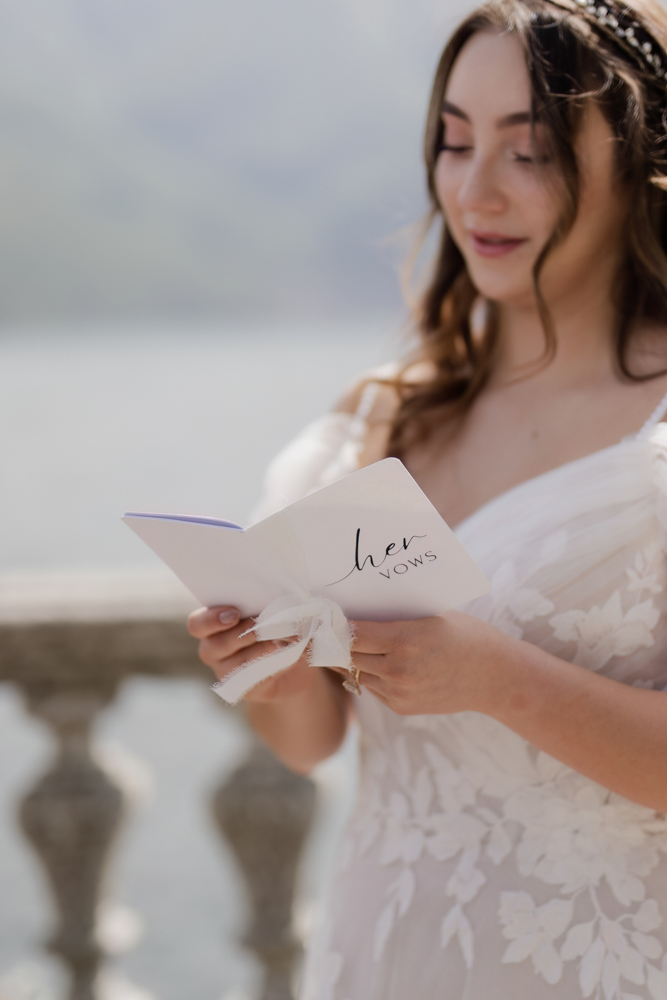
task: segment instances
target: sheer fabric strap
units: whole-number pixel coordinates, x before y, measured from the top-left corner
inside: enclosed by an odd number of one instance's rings
[[[380,387],[379,383],[375,381],[371,381],[363,388],[357,408],[350,423],[348,440],[357,441],[364,435],[366,428],[366,422],[375,402]]]
[[[665,394],[637,434],[637,438],[641,439],[649,435],[654,428],[660,421],[667,411],[667,394]]]

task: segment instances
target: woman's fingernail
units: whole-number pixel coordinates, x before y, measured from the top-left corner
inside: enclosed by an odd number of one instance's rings
[[[233,609],[226,609],[219,613],[219,619],[222,624],[229,625],[236,623],[239,619],[239,614],[237,610]]]

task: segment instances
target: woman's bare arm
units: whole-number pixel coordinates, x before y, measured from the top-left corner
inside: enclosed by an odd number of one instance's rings
[[[667,812],[667,693],[636,688],[563,661],[531,644],[522,643],[521,654],[507,659],[505,684],[489,713],[542,750],[609,789],[631,800],[661,812]]]
[[[340,678],[326,669],[306,667],[310,683],[291,697],[269,701],[246,700],[246,713],[249,721],[258,734],[272,749],[285,765],[297,773],[307,774],[320,762],[329,757],[339,749],[346,734],[350,712],[350,696],[343,690]]]

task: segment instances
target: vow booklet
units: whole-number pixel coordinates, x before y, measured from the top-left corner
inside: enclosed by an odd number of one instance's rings
[[[457,607],[489,591],[487,579],[399,460],[388,458],[364,468],[289,505],[248,528],[227,520],[194,516],[127,512],[122,519],[173,571],[203,606],[230,605],[238,608],[242,618],[259,614],[271,601],[289,591],[293,582],[314,595],[327,597],[339,603],[348,619],[385,621],[426,617]]]
[[[239,609],[242,618],[256,617],[275,600],[299,594],[299,600],[324,597],[337,604],[348,619],[383,621],[414,619],[436,615],[461,605],[489,591],[491,585],[398,458],[387,458],[353,473],[297,501],[248,528],[226,520],[207,517],[129,512],[122,519],[173,571],[203,606],[230,605]]]

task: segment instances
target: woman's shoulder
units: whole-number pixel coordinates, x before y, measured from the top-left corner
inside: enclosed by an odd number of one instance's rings
[[[334,412],[339,412],[356,415],[369,389],[373,388],[373,401],[366,418],[367,424],[392,421],[406,389],[429,381],[433,376],[433,366],[427,362],[418,362],[406,368],[398,362],[392,362],[367,371],[353,381],[348,387],[333,408]]]
[[[379,460],[386,455],[393,422],[402,399],[409,388],[429,381],[433,376],[433,366],[425,362],[419,362],[406,367],[394,362],[368,371],[354,381],[335,406],[333,412],[347,414],[356,419],[358,426],[354,429],[359,439],[359,466],[365,466]]]
[[[426,366],[416,365],[406,368],[396,362],[367,371],[354,380],[332,409],[306,426],[271,462],[265,475],[262,499],[254,510],[253,521],[262,518],[304,495],[385,456],[394,417],[398,408],[404,387],[428,380],[430,373]]]

